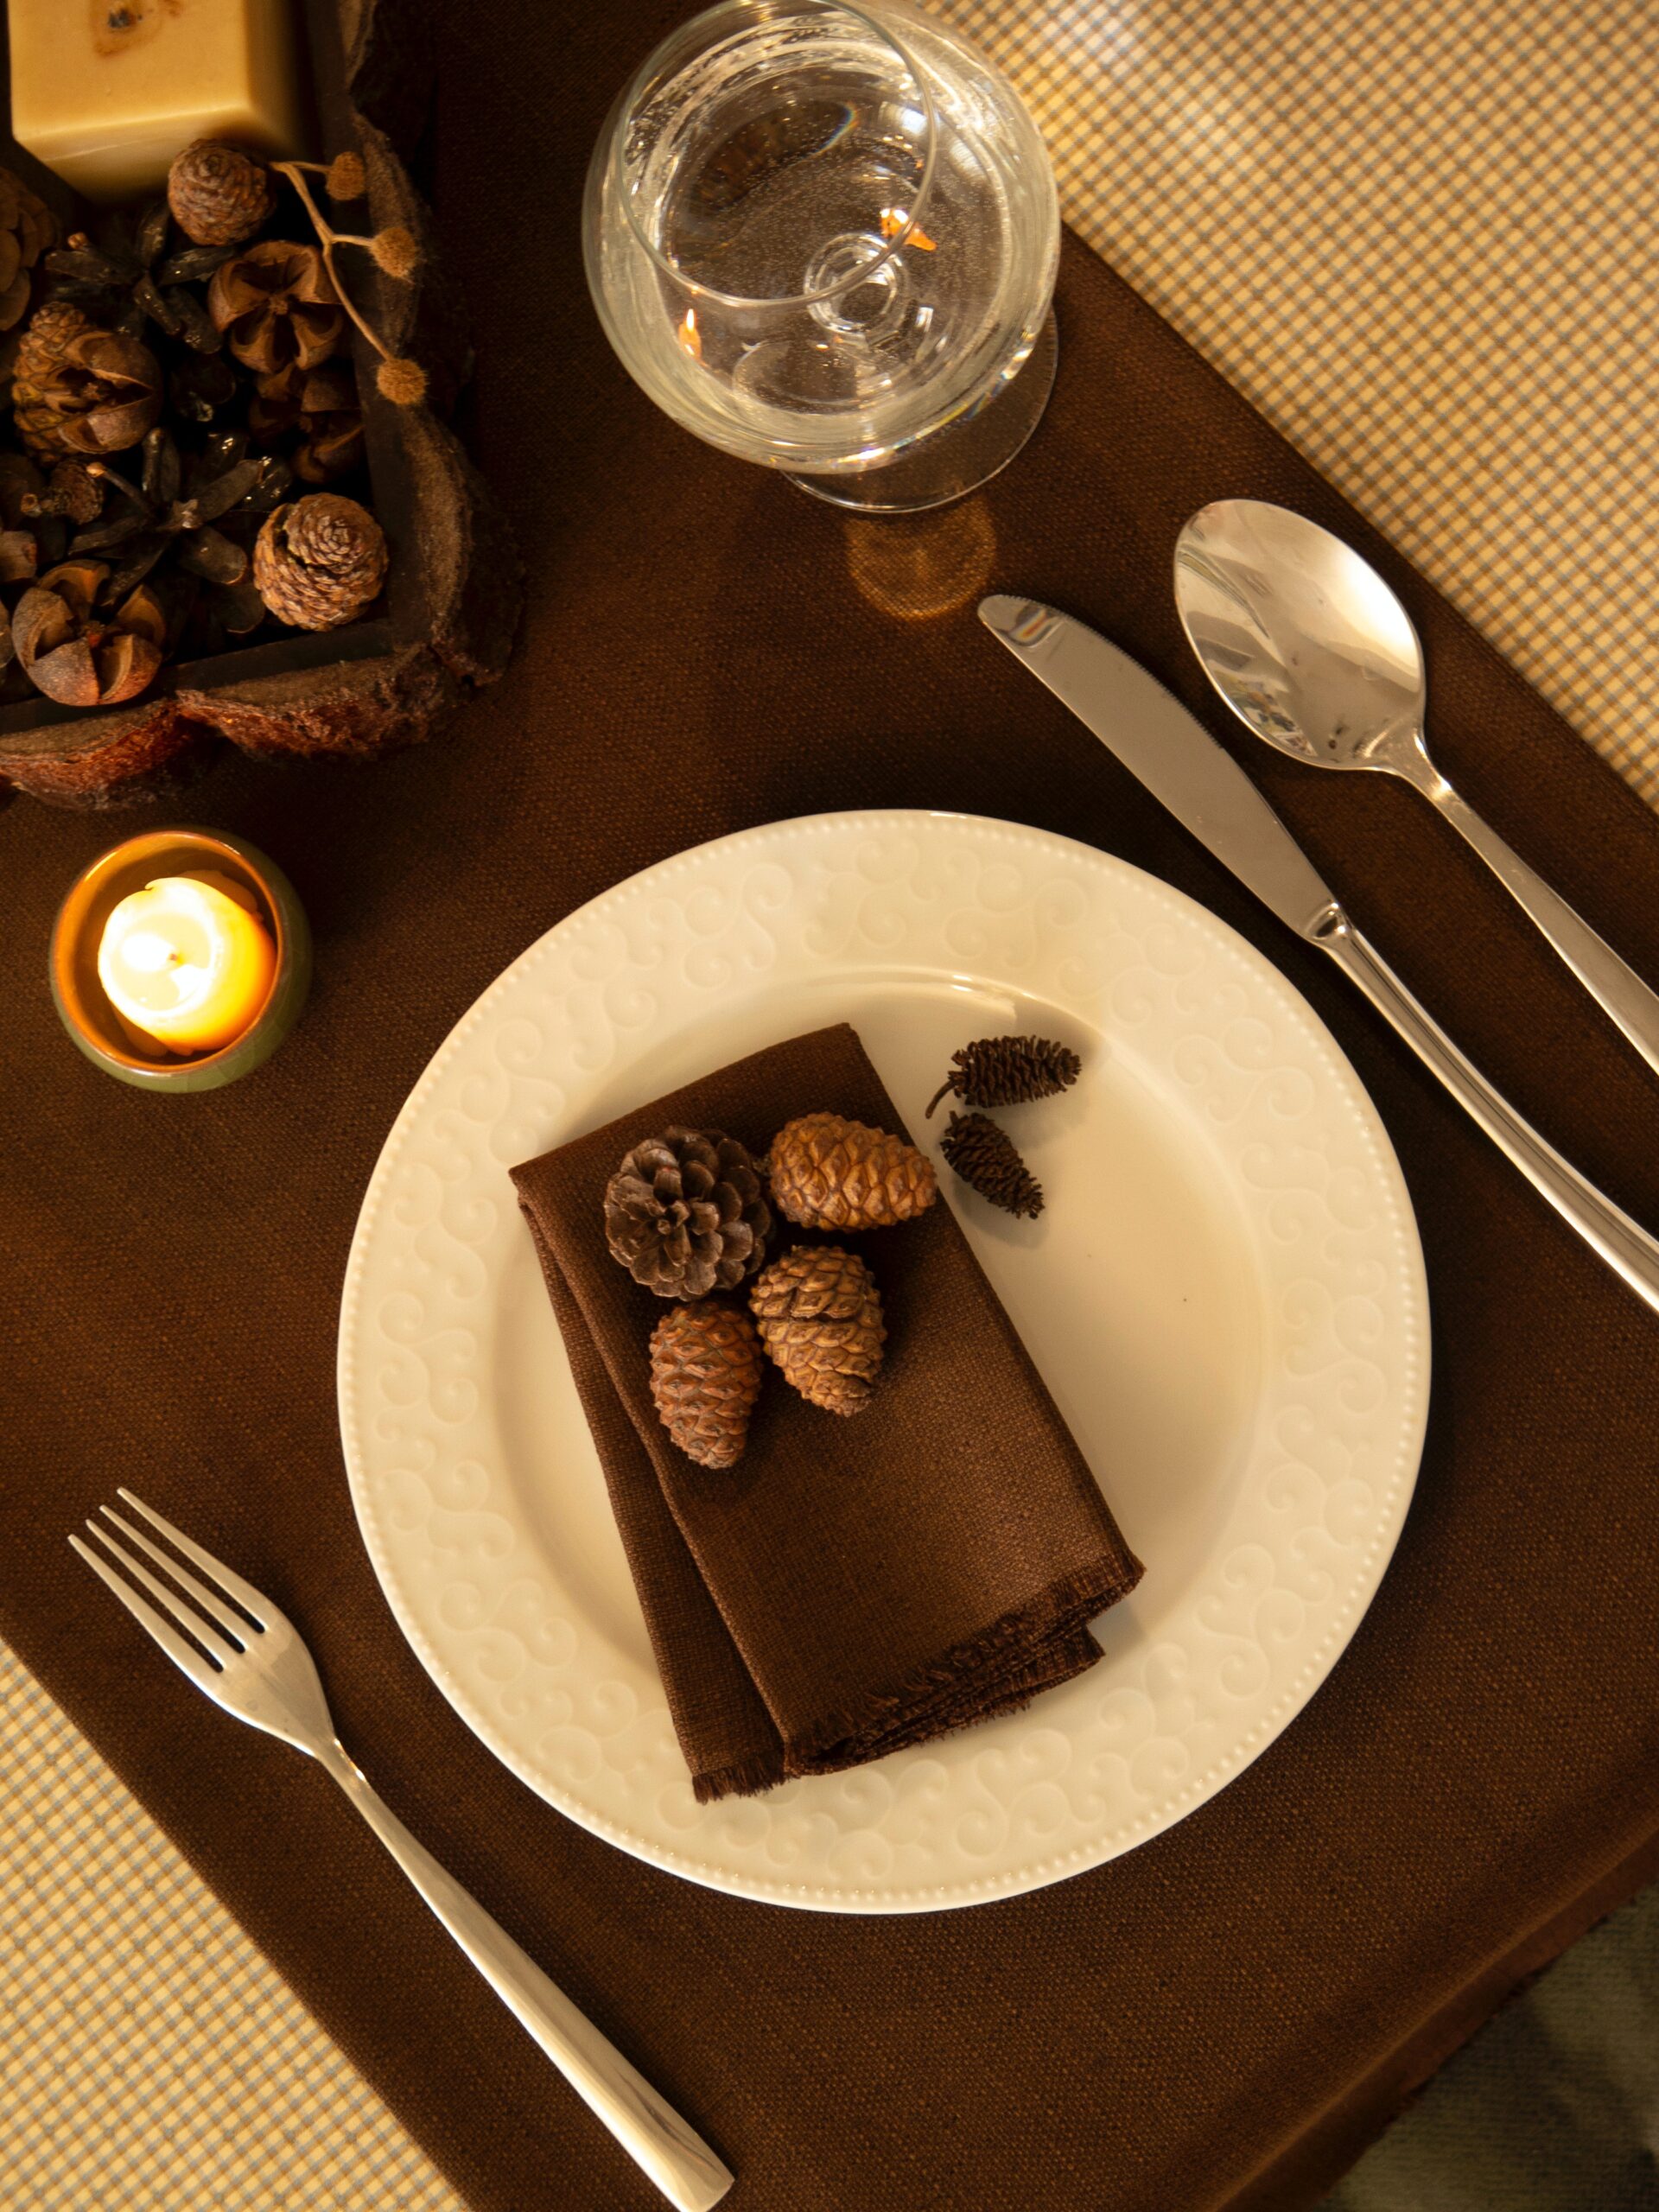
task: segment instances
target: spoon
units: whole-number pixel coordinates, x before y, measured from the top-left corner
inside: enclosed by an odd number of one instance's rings
[[[1401,776],[1427,797],[1484,859],[1566,963],[1651,1068],[1659,1075],[1659,995],[1464,801],[1429,758],[1423,731],[1426,683],[1422,648],[1405,609],[1384,579],[1343,541],[1296,512],[1264,502],[1232,499],[1208,505],[1185,523],[1175,554],[1175,594],[1181,620],[1201,664],[1224,700],[1255,734],[1290,755],[1325,767],[1376,771]]]

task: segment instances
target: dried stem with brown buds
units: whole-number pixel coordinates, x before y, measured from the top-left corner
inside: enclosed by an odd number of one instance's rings
[[[411,232],[397,225],[368,236],[339,232],[319,207],[303,173],[322,174],[329,196],[340,199],[360,197],[366,183],[360,159],[347,153],[329,164],[277,161],[270,166],[289,180],[302,203],[316,232],[322,257],[343,309],[380,358],[376,380],[382,396],[397,405],[415,405],[424,398],[428,382],[424,370],[413,359],[393,355],[353,301],[336,261],[336,248],[346,245],[367,249],[379,268],[397,281],[409,282],[419,261],[418,247]]]

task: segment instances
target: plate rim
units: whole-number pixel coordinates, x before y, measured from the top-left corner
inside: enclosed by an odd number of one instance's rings
[[[1080,839],[1020,822],[949,808],[829,809],[759,823],[686,847],[622,878],[561,917],[524,947],[472,1001],[440,1040],[394,1115],[363,1191],[342,1281],[336,1335],[336,1410],[354,1516],[382,1595],[421,1667],[471,1735],[543,1802],[606,1842],[646,1864],[723,1894],[795,1910],[874,1916],[950,1910],[1023,1895],[1090,1871],[1155,1840],[1236,1781],[1277,1740],[1328,1681],[1376,1597],[1403,1531],[1420,1473],[1433,1385],[1432,1307],[1422,1242],[1411,1196],[1386,1122],[1342,1046],[1317,1010],[1280,965],[1205,903],[1147,868]],[[1395,1509],[1373,1541],[1369,1586],[1350,1617],[1336,1622],[1216,1782],[1209,1770],[1127,1842],[1103,1849],[1085,1842],[1034,1868],[952,1882],[948,1897],[933,1890],[874,1892],[820,1888],[715,1869],[552,1793],[525,1758],[500,1739],[416,1621],[383,1548],[353,1441],[354,1371],[349,1332],[380,1202],[418,1107],[465,1038],[551,938],[594,918],[610,904],[647,892],[694,865],[785,834],[860,828],[877,834],[925,823],[959,824],[1056,846],[1146,882],[1217,932],[1250,964],[1264,966],[1297,1003],[1323,1048],[1363,1103],[1383,1179],[1392,1185],[1404,1232],[1405,1288],[1417,1335],[1405,1387],[1414,1393],[1395,1486]]]

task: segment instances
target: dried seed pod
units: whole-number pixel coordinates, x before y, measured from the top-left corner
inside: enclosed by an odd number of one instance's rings
[[[772,1141],[770,1174],[775,1202],[787,1218],[801,1226],[855,1232],[906,1221],[925,1211],[937,1197],[937,1179],[931,1161],[902,1139],[831,1113],[818,1113],[793,1119]]]
[[[102,455],[137,444],[157,419],[162,407],[162,373],[154,356],[136,338],[99,329],[68,302],[48,302],[34,315],[19,346],[12,389],[17,430],[25,447],[40,461],[62,454]]]
[[[882,1361],[887,1334],[878,1291],[868,1267],[861,1258],[836,1246],[796,1248],[765,1270],[751,1292],[751,1304],[765,1349],[792,1387],[812,1403],[841,1415],[858,1413],[868,1403]]]
[[[254,579],[268,608],[280,620],[304,629],[321,631],[348,622],[379,594],[389,558],[384,535],[376,519],[358,502],[332,493],[314,493],[272,511],[261,528],[254,550]]]
[[[162,664],[168,631],[164,613],[152,594],[141,588],[129,594],[111,615],[98,614],[94,604],[110,574],[107,565],[89,560],[60,563],[22,594],[13,618],[13,633],[18,660],[35,687],[60,704],[79,707],[109,705],[135,696],[147,686]]]
[[[207,298],[209,315],[237,359],[262,377],[294,364],[306,369],[319,365],[338,350],[344,327],[344,315],[321,251],[315,246],[283,240],[267,240],[255,244],[221,265],[213,275]]]
[[[43,254],[53,246],[57,234],[55,220],[38,197],[8,168],[0,168],[0,330],[10,328],[19,321],[29,306],[35,269]]]
[[[1055,1095],[1073,1084],[1081,1071],[1082,1060],[1076,1052],[1055,1041],[1022,1035],[976,1040],[954,1053],[952,1071],[930,1103],[925,1112],[930,1117],[942,1099],[952,1092],[965,1103],[976,1108],[1005,1107]]]
[[[269,170],[244,151],[216,141],[198,140],[175,156],[168,172],[167,200],[174,218],[192,242],[201,246],[235,245],[251,238],[272,213],[276,200]]]
[[[364,429],[354,378],[347,363],[335,360],[306,372],[295,365],[260,380],[249,410],[249,429],[255,438],[264,442],[297,431],[302,440],[294,455],[295,470],[308,482],[321,485],[345,474],[361,463],[364,451]]]
[[[632,1147],[608,1183],[603,1201],[607,1243],[612,1255],[644,1286],[660,1297],[696,1300],[715,1289],[734,1289],[763,1265],[772,1223],[759,1165],[743,1145],[720,1131],[702,1131],[677,1127]]]
[[[721,1469],[734,1465],[745,1448],[750,1416],[763,1382],[763,1360],[756,1329],[748,1316],[737,1308],[709,1302],[676,1305],[663,1314],[652,1332],[650,1347],[652,1395],[659,1416],[676,1446],[701,1465]]]
[[[1016,1216],[1035,1219],[1045,1207],[1042,1190],[1007,1134],[986,1116],[976,1112],[964,1116],[953,1113],[939,1148],[955,1173],[993,1205]]]

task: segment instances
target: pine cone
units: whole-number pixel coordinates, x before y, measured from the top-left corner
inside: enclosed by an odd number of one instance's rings
[[[763,1266],[772,1222],[759,1166],[743,1145],[720,1131],[700,1131],[677,1127],[632,1147],[607,1187],[604,1205],[607,1243],[612,1254],[642,1284],[660,1297],[696,1300],[715,1289],[733,1289]]]
[[[753,1287],[750,1300],[765,1349],[793,1388],[813,1404],[841,1414],[856,1414],[868,1403],[882,1361],[887,1334],[877,1287],[863,1260],[837,1247],[798,1247],[766,1269]]]
[[[9,169],[0,167],[0,329],[10,328],[19,321],[29,306],[33,270],[43,253],[54,245],[57,234],[55,221],[41,200]]]
[[[993,1205],[1016,1216],[1034,1219],[1044,1211],[1042,1187],[1030,1173],[1017,1148],[1001,1128],[983,1114],[958,1115],[953,1112],[940,1148],[954,1172]]]
[[[253,236],[272,213],[276,200],[269,170],[245,152],[219,142],[199,139],[174,157],[167,180],[167,198],[173,217],[193,243],[207,246],[239,244]]]
[[[253,245],[215,270],[207,295],[208,313],[238,360],[263,378],[295,363],[303,370],[318,366],[338,350],[345,321],[331,278],[317,247],[281,240],[267,240]]]
[[[153,354],[134,338],[99,329],[70,302],[48,302],[33,315],[19,346],[12,391],[16,425],[22,443],[36,459],[48,461],[60,454],[101,455],[137,445],[156,420],[162,407],[162,373]]]
[[[675,1446],[701,1465],[720,1469],[734,1465],[745,1448],[750,1416],[761,1387],[765,1369],[756,1329],[747,1315],[735,1308],[712,1303],[678,1304],[661,1316],[651,1337],[651,1389],[658,1414]]]
[[[60,704],[77,707],[105,706],[134,697],[148,685],[162,665],[167,638],[166,617],[159,601],[146,587],[130,592],[111,614],[96,613],[95,602],[111,572],[105,563],[70,561],[52,569],[22,595],[13,617],[12,633],[19,662],[35,688]]]
[[[927,1106],[926,1116],[931,1116],[942,1098],[950,1092],[972,1107],[1006,1107],[1057,1094],[1075,1083],[1083,1065],[1078,1053],[1059,1043],[1028,1036],[1018,1035],[976,1040],[953,1054],[953,1071]]]
[[[938,1181],[931,1161],[902,1139],[830,1113],[817,1113],[791,1120],[772,1141],[769,1163],[773,1197],[780,1211],[798,1226],[855,1232],[912,1219],[934,1204]]]
[[[389,564],[385,538],[376,519],[358,502],[335,494],[314,493],[271,512],[258,533],[253,556],[254,581],[265,604],[280,620],[306,630],[324,631],[347,622],[378,595]]]

